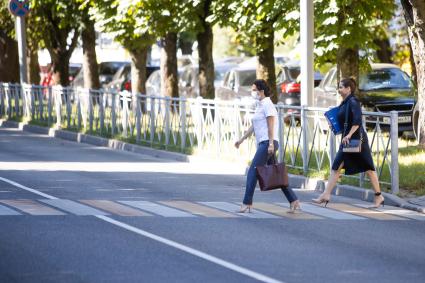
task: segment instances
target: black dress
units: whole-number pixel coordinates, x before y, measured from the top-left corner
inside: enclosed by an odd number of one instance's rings
[[[344,125],[345,121],[345,115],[348,105],[348,111],[349,111],[346,128],[342,135],[341,139],[349,133],[353,125],[358,125],[360,126],[352,136],[351,139],[360,139],[360,130],[363,134],[362,135],[363,140],[362,145],[361,153],[344,153],[342,150],[342,142],[341,144],[332,165],[332,170],[337,170],[343,161],[344,163],[343,167],[346,175],[351,175],[370,170],[375,170],[369,145],[367,135],[362,125],[362,115],[360,103],[356,97],[351,93],[339,106],[338,118],[340,125]]]

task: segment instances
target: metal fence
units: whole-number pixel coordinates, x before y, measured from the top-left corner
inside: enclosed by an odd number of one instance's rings
[[[250,139],[238,149],[234,149],[234,143],[249,128],[254,110],[253,105],[234,101],[230,102],[197,98],[193,99],[138,95],[133,96],[128,92],[117,92],[109,90],[92,90],[57,86],[49,87],[0,83],[0,116],[16,120],[26,119],[38,124],[127,140],[140,144],[153,146],[170,150],[207,155],[212,157],[233,160],[250,160],[256,149],[254,137]],[[329,170],[338,148],[340,138],[335,137],[329,130],[323,114],[327,109],[311,107],[297,107],[278,104],[279,144],[278,157],[279,161],[285,161],[288,167],[299,169],[303,174]],[[398,151],[398,116],[396,111],[389,113],[363,112],[363,121],[368,130],[368,136],[380,183],[390,185],[393,193],[397,193],[399,188]],[[384,119],[390,119],[390,130],[385,132],[382,128]],[[363,184],[365,176],[360,174],[353,177]],[[383,175],[386,171],[389,175],[384,182]]]

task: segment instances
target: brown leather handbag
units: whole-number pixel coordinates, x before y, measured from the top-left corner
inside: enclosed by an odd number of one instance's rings
[[[281,188],[286,188],[289,184],[288,172],[287,168],[284,163],[276,163],[276,159],[274,153],[271,158],[271,164],[267,164],[263,166],[257,166],[256,169],[257,176],[259,183],[261,191],[266,191]]]

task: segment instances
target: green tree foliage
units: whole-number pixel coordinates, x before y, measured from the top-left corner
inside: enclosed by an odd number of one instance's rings
[[[237,39],[244,45],[252,47],[258,57],[257,77],[267,80],[274,95],[272,99],[276,102],[276,91],[274,59],[274,31],[285,30],[285,35],[291,35],[298,29],[299,25],[298,21],[299,17],[298,5],[300,1],[292,0],[287,1],[269,0],[223,0],[221,1],[215,1],[213,5],[214,13],[210,16],[209,20],[214,23],[218,23],[222,26],[231,26],[238,34]]]
[[[377,0],[373,1],[361,0],[315,0],[315,44],[316,64],[320,65],[326,62],[333,62],[337,61],[341,76],[344,77],[352,76],[357,78],[359,66],[366,69],[369,65],[367,60],[372,57],[372,53],[377,47],[373,42],[382,25],[389,21],[395,9],[395,5],[393,0]]]
[[[43,43],[49,52],[52,61],[53,77],[56,83],[64,86],[69,85],[69,72],[68,68],[71,55],[77,45],[80,32],[81,13],[79,9],[79,3],[75,0],[31,0],[31,15],[34,19],[34,25],[43,39]]]
[[[2,0],[0,3],[0,81],[7,82],[19,82],[19,72],[18,49],[17,43],[14,39],[15,35],[14,30],[14,20],[13,16],[9,12],[7,7],[8,1]]]

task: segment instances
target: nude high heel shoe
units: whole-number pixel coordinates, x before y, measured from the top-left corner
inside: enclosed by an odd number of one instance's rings
[[[294,202],[290,203],[290,211],[289,209],[288,213],[296,213],[297,209],[299,211],[301,211],[301,208],[299,200],[295,200],[297,201],[292,201]]]
[[[252,205],[241,205],[241,208],[236,212],[239,213],[251,213],[251,211]]]
[[[375,192],[375,196],[374,205],[369,207],[370,208],[378,208],[382,205],[384,208],[384,201],[385,201],[384,197],[383,197],[381,192],[377,192],[376,194]]]
[[[331,199],[327,199],[321,196],[318,197],[320,198],[312,199],[312,202],[318,204],[323,204],[324,202],[324,207],[326,207],[330,200]]]

